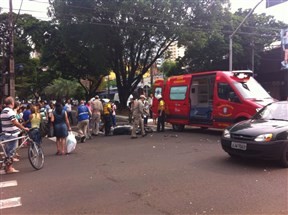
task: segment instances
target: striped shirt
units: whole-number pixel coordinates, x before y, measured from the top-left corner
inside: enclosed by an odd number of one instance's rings
[[[2,111],[0,116],[1,120],[2,128],[2,132],[12,134],[10,135],[16,136],[20,133],[20,129],[12,123],[14,120],[18,120],[16,119],[16,115],[14,111],[14,110],[8,107],[5,107]]]

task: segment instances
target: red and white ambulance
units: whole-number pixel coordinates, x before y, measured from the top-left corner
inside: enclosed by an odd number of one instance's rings
[[[152,110],[155,115],[157,111],[158,102],[157,98],[160,94],[165,102],[166,122],[171,123],[174,130],[182,131],[186,125],[191,125],[204,128],[224,128],[236,122],[250,118],[260,108],[274,100],[265,90],[253,77],[253,72],[248,70],[230,71],[215,71],[195,73],[170,77],[165,81],[161,79],[156,80],[154,84],[154,98]]]

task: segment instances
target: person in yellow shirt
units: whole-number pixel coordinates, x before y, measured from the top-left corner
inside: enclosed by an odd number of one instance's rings
[[[33,140],[38,144],[39,144],[43,141],[42,140],[41,134],[39,129],[40,128],[40,124],[42,119],[40,112],[37,106],[32,106],[31,109],[31,116],[30,114],[29,119],[31,123],[31,135]]]
[[[158,114],[157,127],[157,131],[159,132],[161,132],[159,131],[164,132],[165,128],[165,103],[161,95],[160,95],[157,97],[159,102],[158,105]]]
[[[111,102],[109,101],[107,102],[105,102],[103,106],[103,116],[104,120],[105,132],[105,136],[108,136],[110,134],[111,128],[112,122],[111,124],[112,119],[111,115],[112,113],[112,109]]]

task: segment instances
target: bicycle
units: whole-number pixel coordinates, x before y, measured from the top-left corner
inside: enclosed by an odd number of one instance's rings
[[[7,167],[13,163],[13,158],[19,149],[23,148],[26,143],[28,146],[28,158],[30,163],[34,169],[39,170],[43,168],[44,164],[44,153],[40,145],[41,144],[38,144],[34,141],[33,140],[31,136],[31,131],[32,133],[33,129],[31,129],[27,132],[23,131],[24,135],[10,139],[4,140],[0,140],[0,145],[3,152],[1,157],[0,155],[0,169],[4,169],[6,173]],[[14,156],[8,157],[6,152],[5,149],[5,144],[15,140],[22,140],[21,144],[14,150],[13,155]],[[0,139],[2,135],[8,136],[10,136],[4,133],[0,133]]]

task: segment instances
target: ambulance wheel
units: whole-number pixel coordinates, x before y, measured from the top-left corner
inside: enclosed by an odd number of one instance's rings
[[[182,132],[184,129],[185,125],[173,124],[172,125],[173,131],[175,131]]]

